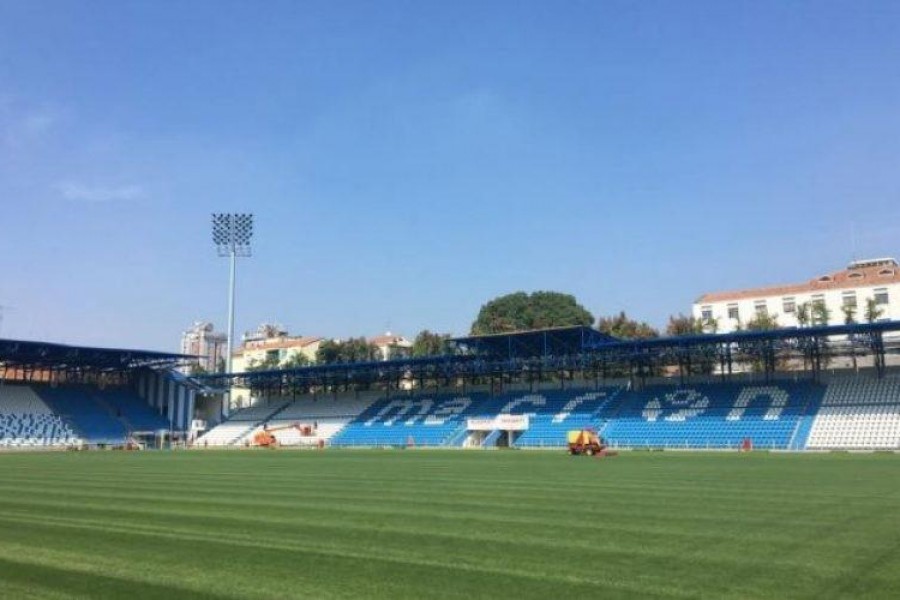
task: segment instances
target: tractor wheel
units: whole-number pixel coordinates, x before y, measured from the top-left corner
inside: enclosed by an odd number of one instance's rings
[[[588,456],[593,456],[594,454],[594,449],[589,447],[587,448],[586,448],[584,453]]]

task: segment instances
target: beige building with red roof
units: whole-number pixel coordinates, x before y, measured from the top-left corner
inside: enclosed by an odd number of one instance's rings
[[[291,336],[282,327],[263,323],[257,330],[244,334],[242,345],[232,353],[233,372],[239,373],[260,365],[267,364],[269,368],[278,368],[292,363],[297,356],[303,356],[308,363],[315,363],[317,350],[325,338],[318,336]],[[234,386],[231,392],[232,400],[236,408],[247,406],[251,403],[250,389]]]
[[[382,360],[388,360],[394,358],[399,358],[409,356],[412,348],[412,342],[403,336],[388,332],[383,335],[376,336],[367,340],[370,343],[376,346],[380,351]]]
[[[876,321],[900,320],[900,267],[895,259],[891,258],[854,261],[842,270],[824,275],[803,283],[763,287],[743,290],[707,293],[700,297],[693,305],[693,316],[702,319],[716,319],[719,333],[733,332],[740,323],[746,323],[760,313],[777,316],[778,324],[783,327],[800,326],[797,317],[799,307],[805,304],[811,308],[816,305],[825,305],[829,314],[828,325],[844,324],[847,310],[851,311],[855,322],[865,322],[868,303],[873,300],[877,314]]]
[[[302,355],[311,363],[315,363],[317,350],[324,338],[313,336],[287,336],[270,339],[246,342],[233,353],[233,372],[243,372],[249,367],[263,363],[267,361],[272,362],[277,361],[279,365],[290,362],[295,355]]]
[[[279,326],[268,324],[263,324],[255,331],[244,334],[241,346],[234,351],[232,356],[234,372],[242,372],[254,366],[263,363],[278,365],[291,362],[295,356],[301,355],[306,358],[308,362],[314,363],[316,359],[316,354],[324,338],[317,336],[292,336]]]

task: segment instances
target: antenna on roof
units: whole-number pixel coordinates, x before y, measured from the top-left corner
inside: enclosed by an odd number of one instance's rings
[[[851,253],[852,261],[856,262],[859,258],[857,251],[857,239],[856,232],[855,221],[851,220],[850,224],[851,232]]]

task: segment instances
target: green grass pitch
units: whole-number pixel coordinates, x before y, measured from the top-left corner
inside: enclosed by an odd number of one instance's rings
[[[269,600],[291,598],[735,598],[900,598],[900,455],[836,455],[635,453],[609,459],[572,458],[560,453],[514,451],[478,452],[412,451],[251,451],[0,454],[0,598],[256,598]]]

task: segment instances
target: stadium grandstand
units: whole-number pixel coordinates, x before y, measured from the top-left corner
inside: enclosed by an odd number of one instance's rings
[[[93,348],[14,340],[0,340],[0,448],[118,447],[132,444],[155,447],[179,440],[201,447],[257,446],[263,432],[281,446],[383,447],[554,448],[565,446],[567,430],[595,428],[615,448],[727,449],[747,446],[777,450],[834,449],[900,449],[900,374],[891,361],[900,353],[900,321],[699,335],[623,341],[584,326],[454,338],[442,356],[188,377],[177,371],[186,355],[133,350]],[[231,412],[227,393],[236,386],[251,390],[252,404]]]
[[[564,446],[568,429],[595,428],[613,447],[625,448],[718,449],[753,447],[777,450],[866,449],[900,449],[900,374],[892,365],[900,350],[900,321],[699,335],[621,341],[584,326],[452,339],[445,356],[201,376],[197,384],[223,393],[233,386],[251,389],[253,405],[223,416],[221,422],[198,438],[198,446],[250,446],[267,431],[283,446],[383,447],[387,446],[552,448]]]
[[[20,340],[0,340],[0,447],[17,449],[34,448],[79,448],[159,445],[186,437],[195,409],[197,387],[174,369],[188,357],[183,355],[149,351],[85,347]]]

